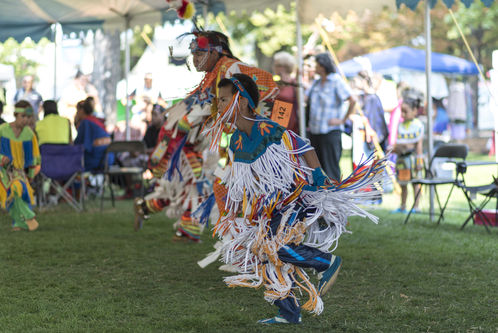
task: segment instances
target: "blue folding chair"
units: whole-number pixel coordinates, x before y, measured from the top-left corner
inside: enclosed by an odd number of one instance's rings
[[[41,176],[50,183],[50,188],[54,189],[56,193],[56,200],[61,198],[77,211],[81,211],[84,209],[85,183],[83,179],[84,165],[84,150],[82,145],[71,145],[49,144],[40,145],[41,161]],[[80,189],[79,200],[74,195],[77,187]],[[74,186],[78,176],[81,181],[79,186]],[[73,196],[67,191],[71,185]]]

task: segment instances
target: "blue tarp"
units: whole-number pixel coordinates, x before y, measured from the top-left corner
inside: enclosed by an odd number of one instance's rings
[[[370,62],[372,66],[372,71],[377,72],[381,72],[390,69],[398,68],[425,72],[425,50],[420,50],[405,46],[401,46],[377,52],[368,54],[361,57],[367,58]],[[461,75],[478,75],[478,70],[474,63],[454,56],[432,52],[432,71],[438,73]],[[352,59],[340,64],[342,70],[348,78],[355,75],[364,68],[356,60]]]

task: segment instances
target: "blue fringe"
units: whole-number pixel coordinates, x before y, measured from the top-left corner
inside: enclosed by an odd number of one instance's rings
[[[208,228],[209,226],[209,217],[216,201],[215,202],[215,197],[213,192],[209,196],[199,207],[193,214],[193,215],[197,217],[200,213],[200,215],[199,219],[201,224],[205,224]]]
[[[176,150],[173,154],[171,158],[170,165],[169,169],[167,170],[168,180],[171,181],[174,173],[175,169],[177,170],[180,176],[180,180],[183,181],[183,179],[179,166],[179,161],[183,147],[184,147],[187,139],[187,135],[186,134],[180,142],[179,145]]]

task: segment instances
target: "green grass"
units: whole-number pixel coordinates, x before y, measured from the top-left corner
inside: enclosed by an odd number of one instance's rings
[[[374,212],[381,218],[378,225],[358,219],[351,220],[350,230],[354,233],[342,237],[335,254],[343,256],[344,264],[336,284],[324,298],[325,310],[319,317],[304,313],[302,326],[261,327],[254,322],[273,315],[277,309],[263,300],[263,291],[244,288],[227,288],[221,279],[228,273],[219,272],[217,263],[201,270],[195,263],[212,250],[213,239],[205,231],[202,244],[180,244],[170,242],[173,235],[172,223],[159,214],[155,216],[137,233],[133,232],[131,201],[119,202],[116,209],[106,208],[103,214],[91,207],[89,212],[76,213],[64,206],[38,214],[41,229],[32,233],[11,231],[6,214],[0,216],[0,332],[9,332],[278,332],[283,331],[332,332],[498,332],[496,313],[498,306],[498,227],[490,235],[482,227],[470,225],[462,231],[458,229],[466,215],[464,201],[452,196],[451,207],[444,222],[438,226],[423,215],[417,215],[406,225],[402,224],[404,215],[391,215],[390,210],[396,207],[396,195],[390,194]],[[485,173],[480,169],[468,177],[477,181]]]

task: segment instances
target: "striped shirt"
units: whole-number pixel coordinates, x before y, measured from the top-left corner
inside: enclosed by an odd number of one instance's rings
[[[411,144],[416,143],[423,138],[424,130],[424,125],[419,119],[415,118],[413,120],[405,121],[399,124],[398,129],[398,133],[396,143],[401,144]]]
[[[327,77],[325,83],[322,85],[321,79],[315,80],[309,92],[308,93],[310,106],[309,125],[310,132],[313,134],[325,134],[333,130],[343,130],[343,125],[330,126],[328,123],[330,119],[341,119],[345,116],[344,104],[344,100],[348,99],[351,95],[351,89],[342,79],[340,75],[336,73],[330,73]]]

